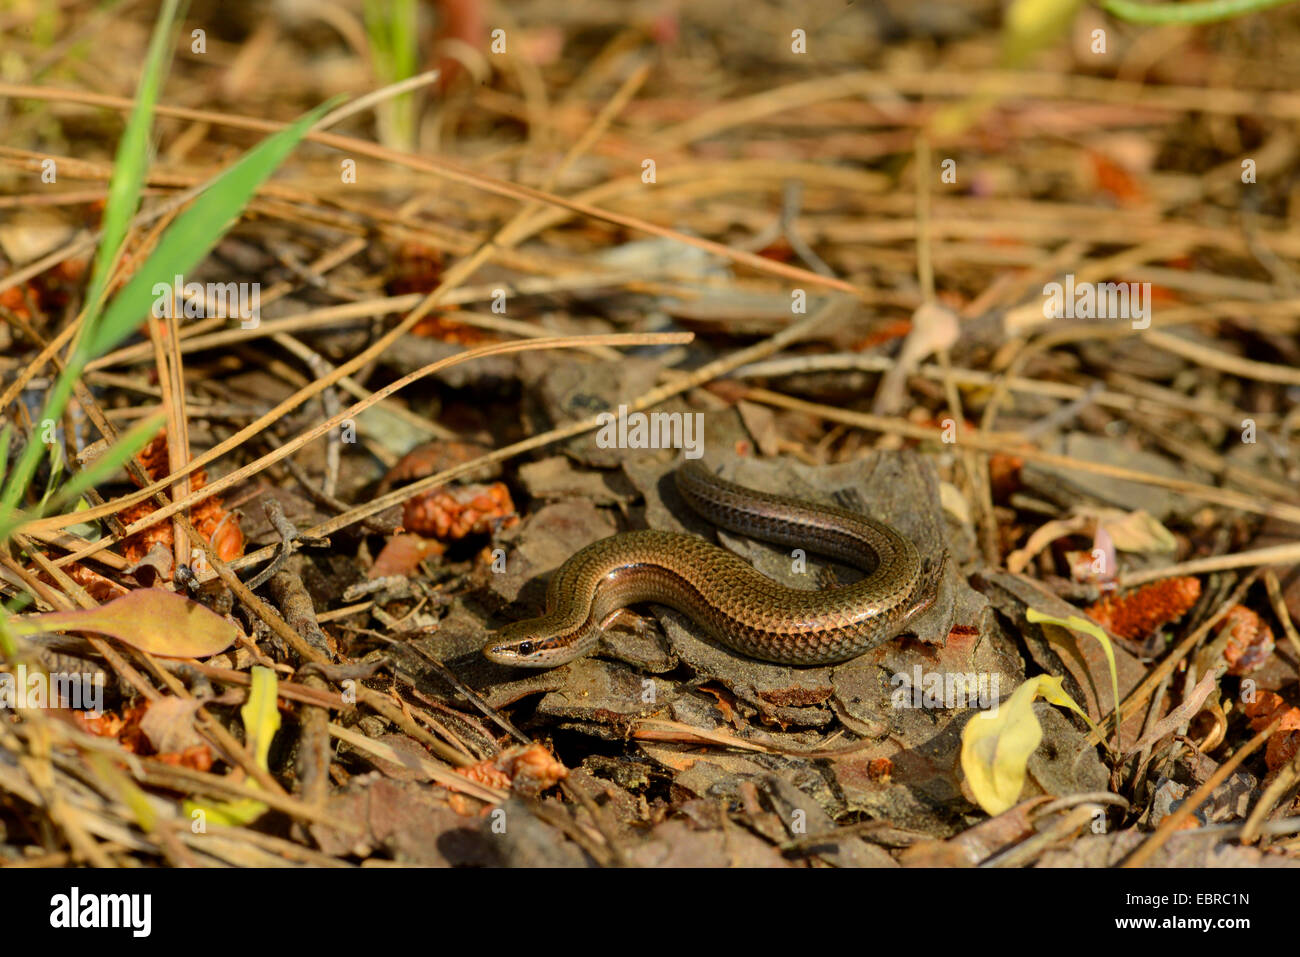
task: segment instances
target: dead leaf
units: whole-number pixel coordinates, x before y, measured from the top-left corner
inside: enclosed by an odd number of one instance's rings
[[[163,657],[186,658],[205,658],[222,652],[233,644],[239,632],[234,624],[205,607],[178,594],[163,589],[138,589],[96,608],[53,612],[9,619],[9,627],[17,633],[31,635],[49,631],[86,631],[107,635],[135,648]]]
[[[141,730],[157,753],[181,752],[203,742],[194,726],[193,717],[201,702],[195,699],[167,696],[151,702],[139,723]]]
[[[435,540],[411,533],[402,533],[393,536],[387,541],[367,574],[368,579],[411,575],[418,569],[420,562],[427,558],[437,558],[446,551],[446,547]]]

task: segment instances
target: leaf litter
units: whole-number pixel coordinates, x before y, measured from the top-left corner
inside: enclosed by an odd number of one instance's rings
[[[1117,95],[1135,33],[1112,31],[1113,52],[1089,51],[1090,8],[1047,23],[1018,3],[1004,23],[907,5],[811,31],[818,71],[790,50],[783,4],[748,12],[721,0],[670,13],[630,41],[613,23],[541,2],[518,14],[526,72],[443,78],[438,94],[395,100],[307,132],[334,96],[381,85],[358,64],[299,72],[331,42],[307,31],[277,31],[263,84],[230,75],[223,108],[175,125],[176,91],[215,82],[183,57],[121,149],[69,117],[96,115],[67,87],[28,87],[31,113],[6,113],[5,197],[16,215],[0,232],[0,423],[6,481],[0,646],[0,863],[353,866],[373,859],[469,866],[1279,866],[1299,863],[1300,609],[1294,206],[1293,84],[1246,68],[1295,36],[1278,11],[1206,27],[1148,61],[1140,105]],[[668,478],[681,450],[609,446],[595,416],[622,408],[697,420],[706,461],[740,483],[857,509],[897,525],[927,557],[949,551],[935,605],[908,634],[841,665],[798,669],[750,660],[710,641],[685,617],[654,607],[606,636],[598,653],[549,672],[515,673],[481,657],[490,630],[539,611],[551,573],[586,543],[642,526],[716,535],[681,506]],[[61,61],[102,72],[109,110],[130,111],[149,23],[98,23],[106,43],[58,49]],[[19,692],[73,672],[100,677],[102,708],[32,706]],[[767,576],[800,585],[784,550],[718,533]],[[170,319],[139,304],[178,270],[201,285]],[[257,283],[259,317],[209,315],[213,289]],[[47,806],[25,760],[40,740],[64,806]],[[15,32],[14,58],[44,58],[36,33]],[[810,556],[815,581],[828,588],[850,573]],[[40,183],[35,151],[59,157],[58,186]],[[251,34],[254,6],[234,3],[224,15]],[[1097,316],[1119,294],[1122,283],[1134,316]],[[53,355],[73,359],[77,389],[60,381]],[[255,140],[265,144],[224,183],[219,178]],[[161,411],[166,431],[128,433]],[[266,140],[271,121],[307,138]],[[39,418],[66,385],[66,412]],[[127,161],[155,133],[157,156]],[[65,502],[58,487],[90,472]]]

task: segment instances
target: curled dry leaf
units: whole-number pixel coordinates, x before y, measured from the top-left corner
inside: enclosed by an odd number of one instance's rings
[[[960,322],[953,310],[934,302],[925,302],[914,311],[912,318],[912,328],[905,340],[895,363],[885,374],[872,409],[877,414],[890,414],[904,407],[907,376],[927,357],[954,344],[960,335]]]
[[[159,542],[155,542],[143,558],[126,568],[124,572],[133,576],[140,585],[150,588],[156,581],[171,581],[173,574],[173,551]]]
[[[1077,515],[1066,519],[1049,521],[1037,529],[1031,534],[1023,547],[1011,552],[1007,557],[1006,563],[1009,570],[1014,573],[1021,573],[1036,555],[1057,539],[1069,535],[1084,534],[1091,526],[1086,516]]]
[[[1097,540],[1103,538],[1108,539],[1114,550],[1132,553],[1169,553],[1175,550],[1176,543],[1172,534],[1164,525],[1144,510],[1129,512],[1116,509],[1096,509],[1084,508],[1065,519],[1049,521],[1034,531],[1023,547],[1008,554],[1007,567],[1014,572],[1023,571],[1034,557],[1057,539],[1074,535],[1088,535]],[[1112,559],[1108,572],[1112,577],[1116,570]]]
[[[1177,544],[1173,534],[1158,520],[1148,512],[1140,509],[1132,512],[1105,509],[1098,512],[1098,526],[1108,534],[1117,550],[1132,553],[1157,553],[1170,554],[1176,550]]]
[[[202,741],[194,725],[194,716],[201,703],[198,699],[166,696],[149,703],[147,709],[139,721],[140,729],[157,753],[182,752],[197,745],[201,745]]]
[[[220,653],[231,645],[239,633],[235,625],[207,608],[178,594],[160,589],[138,589],[93,609],[61,611],[10,619],[9,626],[16,632],[29,635],[50,631],[86,631],[110,636],[130,646],[162,657],[203,658]]]

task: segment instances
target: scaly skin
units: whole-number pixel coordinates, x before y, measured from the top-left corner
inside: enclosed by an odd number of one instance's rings
[[[677,487],[692,509],[715,524],[746,535],[831,556],[863,569],[866,577],[848,586],[819,590],[793,589],[768,579],[732,553],[695,536],[658,530],[635,531],[606,538],[582,549],[557,570],[548,589],[545,615],[501,628],[483,650],[490,661],[522,667],[549,669],[594,651],[606,622],[630,604],[650,602],[678,609],[722,643],[749,657],[791,665],[826,665],[851,659],[898,635],[904,624],[934,601],[934,593],[920,594],[921,564],[916,546],[891,526],[844,509],[814,505],[795,498],[754,491],[716,477],[699,462],[689,462],[675,473]]]

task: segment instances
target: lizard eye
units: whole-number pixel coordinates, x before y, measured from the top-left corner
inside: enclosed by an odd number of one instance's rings
[[[534,647],[534,642],[530,640],[526,640],[519,643],[518,650],[518,654],[525,656],[532,654]]]

